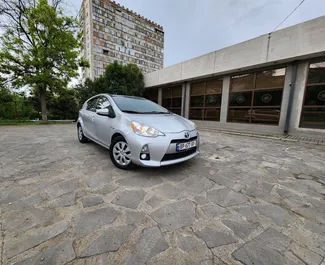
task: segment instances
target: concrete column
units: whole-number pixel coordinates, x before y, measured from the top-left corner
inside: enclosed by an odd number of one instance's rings
[[[286,68],[285,78],[283,92],[281,110],[280,114],[279,127],[280,127],[282,132],[284,132],[285,125],[287,116],[289,99],[291,86],[290,86],[292,79],[293,68],[292,65],[288,65]]]
[[[162,88],[158,88],[158,104],[161,105],[162,105]]]
[[[189,119],[190,100],[190,94],[191,84],[189,82],[185,82],[185,86],[184,103],[185,104],[184,111],[184,116],[185,118]]]
[[[222,96],[221,108],[220,117],[220,123],[225,123],[227,122],[228,104],[229,98],[230,80],[230,76],[224,76],[223,79]]]
[[[184,117],[185,117],[185,108],[186,92],[186,83],[185,81],[182,85],[182,96],[181,111],[181,116]]]
[[[289,127],[289,134],[293,133],[291,132],[306,131],[307,134],[309,130],[310,129],[307,129],[299,128],[301,112],[303,103],[304,93],[308,75],[309,62],[301,62],[298,64],[297,73],[297,77],[296,81],[295,88],[293,95],[292,109],[290,122]]]

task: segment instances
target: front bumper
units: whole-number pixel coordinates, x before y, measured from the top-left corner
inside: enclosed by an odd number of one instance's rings
[[[131,152],[131,156],[132,162],[138,165],[148,167],[157,167],[170,165],[183,162],[192,158],[199,154],[199,149],[200,141],[198,132],[195,130],[187,132],[189,133],[189,138],[185,138],[185,132],[173,133],[166,133],[165,136],[160,136],[153,138],[140,136],[133,133],[129,134],[126,139],[130,147]],[[180,142],[184,142],[194,140],[193,139],[197,140],[197,147],[187,151],[181,152],[176,152],[176,144]],[[140,157],[141,150],[144,145],[148,145],[150,154],[150,160],[141,160]]]

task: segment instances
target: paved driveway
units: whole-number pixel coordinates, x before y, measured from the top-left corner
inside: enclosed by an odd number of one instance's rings
[[[127,172],[116,169],[108,158],[108,152],[95,144],[79,144],[74,125],[54,125],[49,126],[0,127],[0,217],[1,225],[0,248],[0,264],[47,264],[69,264],[73,265],[98,264],[169,264],[211,265],[216,264],[324,264],[325,248],[325,148],[312,145],[293,144],[277,141],[202,132],[201,156],[187,163],[160,169],[138,169]]]

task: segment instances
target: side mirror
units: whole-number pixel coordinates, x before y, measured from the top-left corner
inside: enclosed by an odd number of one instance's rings
[[[113,106],[108,106],[108,108],[101,109],[97,109],[96,112],[98,115],[105,116],[112,118],[116,118],[114,117],[116,116],[114,111],[112,107]]]
[[[116,115],[112,106],[110,104],[108,107],[108,117],[113,118],[117,117],[116,116]]]
[[[96,112],[98,115],[105,116],[109,116],[109,110],[107,109],[97,109]]]

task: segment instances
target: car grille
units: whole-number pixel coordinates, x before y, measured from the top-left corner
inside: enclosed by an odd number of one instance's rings
[[[194,147],[190,149],[182,152],[173,153],[169,154],[165,154],[161,161],[166,161],[178,159],[186,157],[196,152],[197,148],[198,147]],[[195,136],[194,138],[190,138],[192,139],[196,138]],[[188,141],[191,139],[186,140]]]
[[[197,136],[187,139],[176,139],[171,141],[171,143],[180,143],[189,142],[197,139]]]

